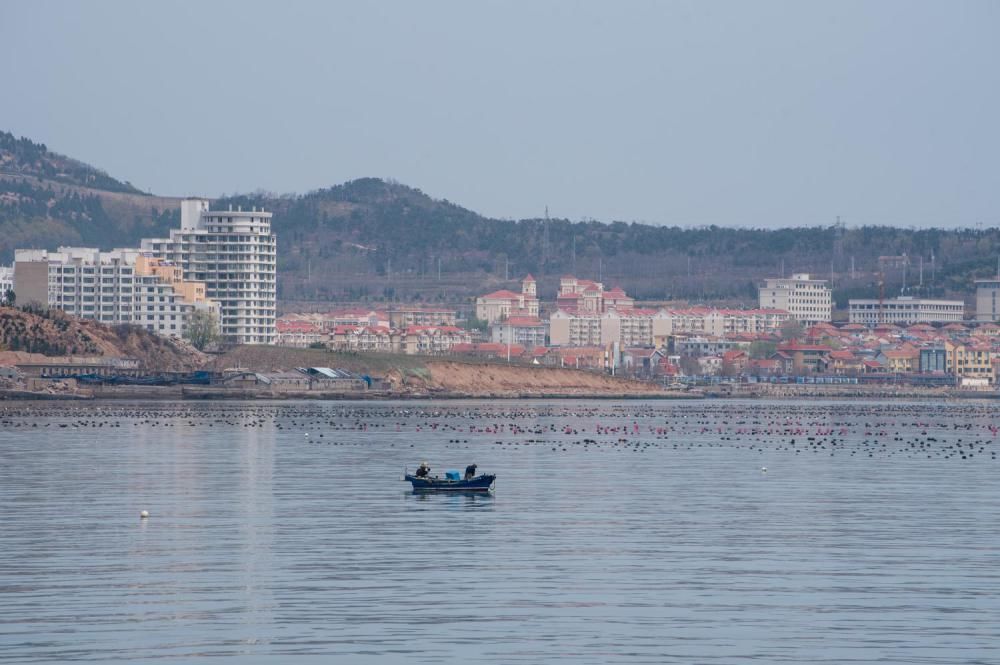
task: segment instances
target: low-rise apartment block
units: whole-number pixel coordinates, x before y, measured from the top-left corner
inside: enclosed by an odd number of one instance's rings
[[[403,305],[395,304],[387,307],[385,311],[386,321],[385,325],[394,328],[406,328],[412,326],[455,326],[457,322],[457,314],[454,308],[426,305]],[[377,325],[383,325],[381,318]]]
[[[134,324],[163,335],[182,337],[195,310],[205,310],[218,317],[219,305],[207,297],[205,284],[184,279],[180,268],[167,261],[151,257],[136,249],[119,249],[103,252],[93,248],[60,247],[57,251],[37,250],[16,250],[15,255],[15,290],[21,303],[34,302],[63,310],[69,314],[110,324]]]
[[[755,335],[777,333],[785,322],[792,318],[789,312],[777,309],[757,309],[747,310],[694,307],[695,308],[662,310],[656,316],[656,335],[690,334],[719,336],[745,334]]]
[[[490,324],[491,341],[495,343],[519,345],[526,349],[546,346],[546,342],[548,334],[548,324],[537,317],[512,317]]]
[[[870,326],[881,324],[909,325],[915,323],[958,322],[963,321],[965,305],[963,301],[919,298],[905,296],[881,301],[874,299],[849,299],[849,322]]]

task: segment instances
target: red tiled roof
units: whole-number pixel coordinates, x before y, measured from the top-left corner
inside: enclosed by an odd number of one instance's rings
[[[508,300],[515,299],[519,300],[521,298],[521,294],[506,290],[499,290],[480,297],[484,299],[504,299]]]

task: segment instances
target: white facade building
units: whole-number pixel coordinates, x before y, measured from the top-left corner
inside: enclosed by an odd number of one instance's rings
[[[186,199],[181,206],[181,229],[171,231],[168,239],[143,239],[142,248],[156,256],[173,262],[183,269],[184,278],[205,283],[208,298],[220,304],[220,332],[224,341],[236,344],[274,344],[277,338],[276,325],[276,239],[271,230],[271,213],[256,209],[244,210],[210,211],[208,201],[201,199]]]
[[[183,336],[192,313],[199,308],[215,313],[218,307],[205,299],[202,292],[196,300],[193,294],[200,285],[188,283],[173,283],[159,275],[136,268],[138,263],[144,263],[139,249],[116,249],[106,253],[93,248],[60,247],[57,251],[37,250],[15,250],[15,288],[20,303],[34,302],[62,310],[76,317],[95,320],[109,324],[133,324],[166,336]]]
[[[965,302],[961,301],[928,299],[908,297],[901,297],[885,300],[881,305],[877,299],[849,299],[849,322],[872,326],[883,323],[907,325],[917,323],[950,322],[961,322],[964,317]]]
[[[630,347],[651,347],[654,343],[655,320],[663,311],[634,309],[621,311],[611,309],[603,313],[588,311],[567,311],[560,309],[551,315],[549,322],[551,346],[606,346],[617,343],[621,348]]]
[[[976,287],[976,320],[982,322],[993,322],[1000,321],[1000,277],[993,279],[978,279],[975,281]]]
[[[787,311],[791,317],[804,324],[813,324],[832,321],[832,291],[829,286],[827,280],[811,279],[809,274],[793,274],[791,278],[766,279],[764,283],[759,289],[759,306],[763,309],[777,309]]]

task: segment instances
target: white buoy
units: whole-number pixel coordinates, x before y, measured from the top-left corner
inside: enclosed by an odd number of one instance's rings
[[[140,517],[141,519],[145,519],[149,517],[149,514],[147,510],[142,510],[140,513]]]

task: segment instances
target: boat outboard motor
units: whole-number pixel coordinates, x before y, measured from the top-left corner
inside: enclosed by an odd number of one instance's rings
[[[471,464],[466,467],[464,479],[469,480],[475,477],[477,468],[477,464]]]

